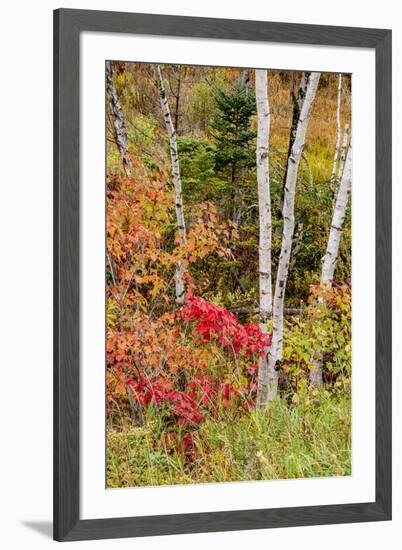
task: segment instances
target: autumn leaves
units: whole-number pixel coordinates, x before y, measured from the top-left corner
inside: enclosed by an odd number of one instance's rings
[[[305,72],[301,74],[297,95],[292,92],[293,102],[293,114],[289,140],[288,156],[283,185],[283,197],[282,216],[283,220],[282,241],[273,293],[271,265],[272,233],[272,220],[269,175],[269,152],[270,114],[268,92],[268,70],[256,69],[255,74],[255,91],[257,114],[256,168],[257,174],[259,222],[259,308],[261,330],[266,331],[268,322],[272,321],[272,342],[260,360],[257,405],[262,407],[277,396],[278,372],[282,359],[285,296],[295,227],[295,199],[299,165],[303,153],[310,116],[320,79],[320,73]],[[333,188],[337,173],[341,175],[326,253],[323,259],[322,282],[327,285],[332,282],[351,183],[351,146],[347,154],[345,166],[338,172],[337,166],[340,144],[340,102],[342,77],[339,76],[337,118],[338,130],[331,184]],[[174,127],[160,67],[155,65],[155,81],[159,94],[161,107],[170,143],[171,168],[175,191],[175,202],[177,225],[180,243],[186,245],[186,231],[176,131]],[[176,286],[176,302],[180,307],[184,302],[185,288],[183,263],[179,261],[176,268],[175,280]],[[345,134],[342,153],[344,156],[347,143],[348,126],[345,126]]]
[[[349,261],[349,215],[347,211],[351,179],[351,153],[347,110],[334,141],[337,82],[331,75],[306,72],[293,74],[264,70],[168,66],[111,63],[106,65],[107,121],[108,138],[106,291],[107,299],[107,410],[109,442],[108,485],[113,486],[265,478],[283,475],[285,425],[277,425],[283,415],[293,435],[292,420],[304,419],[309,408],[335,410],[341,393],[344,404],[336,414],[342,426],[347,415],[351,355]],[[305,425],[300,426],[300,468],[288,475],[316,475],[321,473],[313,455],[332,430],[323,430],[325,437],[314,432],[305,448]],[[327,121],[325,142],[316,131],[323,118]],[[330,181],[335,145],[337,166]],[[337,454],[335,437],[330,443],[331,454]],[[321,392],[315,388],[324,378],[327,384]],[[338,256],[337,283],[332,285]],[[347,239],[342,239],[343,226],[347,227]]]

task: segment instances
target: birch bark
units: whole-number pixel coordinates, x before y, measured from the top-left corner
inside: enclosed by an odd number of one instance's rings
[[[332,285],[341,237],[342,236],[343,226],[351,188],[352,170],[352,145],[350,143],[346,158],[345,166],[338,190],[337,197],[332,219],[326,252],[322,260],[322,264],[321,283]]]
[[[123,112],[121,108],[120,102],[114,85],[112,65],[110,61],[106,61],[106,91],[109,99],[113,122],[115,141],[118,148],[120,157],[127,178],[131,176],[131,167],[132,169],[131,161],[128,156],[128,144]]]
[[[269,168],[269,142],[270,120],[269,104],[267,87],[268,83],[268,71],[257,69],[255,73],[255,84],[258,126],[257,131],[256,163],[257,171],[259,219],[259,314],[261,331],[267,332],[266,324],[272,314],[272,287],[271,264],[271,248],[272,234]],[[257,408],[262,406],[268,401],[269,381],[269,368],[267,359],[268,347],[264,357],[260,358],[258,375]]]
[[[155,64],[154,69],[155,81],[159,94],[160,102],[166,128],[169,138],[169,146],[171,162],[172,177],[175,190],[175,205],[178,231],[181,243],[186,245],[186,228],[183,208],[182,191],[177,143],[177,137],[170,110],[163,82],[160,66]],[[183,305],[185,289],[184,280],[184,268],[183,263],[179,261],[176,266],[175,281],[176,304],[180,306]]]
[[[333,163],[333,166],[330,181],[330,187],[334,197],[335,191],[335,183],[337,175],[339,153],[341,134],[341,104],[342,82],[342,74],[339,72],[338,81],[337,111],[336,117],[337,127],[337,132]]]
[[[300,79],[297,97],[294,93],[294,88],[293,83],[294,77],[294,73],[292,73],[292,81],[290,93],[291,99],[293,103],[293,109],[291,126],[289,139],[288,152],[288,158],[290,157],[296,134],[297,127],[301,111],[306,94],[308,81],[311,73],[307,72],[302,72]],[[283,183],[282,192],[280,203],[280,215],[283,219],[283,212],[285,189],[288,171],[288,164],[286,165]]]
[[[284,301],[295,222],[294,215],[294,205],[298,168],[303,151],[310,114],[320,79],[320,73],[304,73],[303,77],[306,81],[306,92],[296,126],[293,144],[288,158],[283,210],[283,220],[284,218],[281,249],[276,279],[273,307],[273,333],[272,342],[268,352],[269,390],[268,388],[267,402],[272,400],[277,396],[278,374],[278,368],[282,359],[283,337]]]
[[[338,190],[329,235],[326,252],[322,260],[321,284],[332,286],[343,226],[345,217],[351,188],[352,170],[352,148],[350,144],[347,154],[344,168]],[[312,387],[317,387],[321,386],[323,382],[322,373],[323,363],[322,354],[319,350],[311,360],[312,367],[309,373],[309,380]],[[344,137],[347,137],[348,129],[345,127]]]
[[[339,164],[338,173],[338,177],[339,181],[342,178],[346,159],[348,142],[350,128],[349,123],[345,123],[343,138],[340,157]]]
[[[250,78],[249,69],[247,68],[243,68],[241,74],[241,80],[243,85],[248,89],[250,84]]]

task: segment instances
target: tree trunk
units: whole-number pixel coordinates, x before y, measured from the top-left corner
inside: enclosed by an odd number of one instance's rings
[[[352,144],[350,144],[346,158],[345,167],[339,187],[331,225],[326,252],[323,258],[322,263],[321,283],[332,285],[339,247],[349,197],[349,193],[351,189],[352,169]]]
[[[288,159],[289,159],[295,139],[297,127],[303,103],[306,96],[308,80],[309,80],[311,73],[309,72],[303,72],[300,79],[297,98],[295,95],[293,88],[293,72],[292,75],[292,81],[290,94],[293,104],[293,109],[291,126],[289,139],[288,152]],[[288,169],[288,163],[285,170],[280,203],[280,210],[279,214],[283,219],[283,211],[285,191]]]
[[[272,235],[269,169],[269,143],[270,117],[267,85],[268,87],[268,71],[256,69],[255,74],[255,83],[258,123],[257,136],[256,159],[258,190],[259,222],[259,314],[261,331],[267,332],[266,322],[272,317],[272,290],[271,267],[271,245]],[[268,351],[267,347],[264,358],[260,358],[258,376],[257,407],[261,406],[267,402],[270,383],[267,357]]]
[[[177,223],[181,244],[186,244],[186,228],[183,208],[181,179],[177,143],[177,137],[174,125],[172,119],[159,65],[155,65],[154,68],[156,85],[159,93],[161,107],[167,132],[169,137],[169,144],[173,182],[175,190],[175,203]],[[184,267],[182,262],[178,262],[176,267],[175,280],[176,302],[179,306],[183,305],[185,289],[184,280]]]
[[[241,74],[241,81],[242,83],[246,88],[247,91],[250,85],[250,80],[249,69],[247,68],[243,68]]]
[[[303,77],[306,81],[306,90],[297,124],[292,147],[288,158],[283,211],[283,220],[284,218],[281,249],[277,272],[273,308],[273,333],[272,342],[268,354],[268,361],[270,384],[267,400],[272,400],[277,396],[278,369],[282,359],[283,337],[284,301],[295,222],[294,217],[294,208],[296,185],[299,164],[303,151],[310,113],[319,83],[320,73],[304,73]]]
[[[113,122],[115,142],[118,148],[122,165],[127,177],[131,177],[131,169],[132,167],[130,158],[128,156],[128,144],[123,112],[121,108],[119,99],[117,95],[113,79],[113,71],[111,61],[106,61],[106,91],[109,99]]]
[[[344,132],[341,150],[338,172],[338,177],[339,181],[340,181],[343,175],[344,168],[346,159],[348,142],[349,134],[350,127],[348,123],[345,123]]]
[[[174,116],[174,125],[177,135],[180,135],[179,126],[180,113],[181,85],[181,66],[178,66],[178,68],[175,72],[174,78],[175,78],[177,86],[176,85],[176,90],[173,94],[175,99]]]
[[[323,357],[321,351],[318,351],[316,355],[310,359],[310,368],[308,376],[309,376],[309,381],[312,388],[317,388],[323,385]]]
[[[335,183],[337,175],[339,153],[341,134],[341,104],[342,82],[342,74],[339,72],[338,83],[337,111],[336,117],[337,125],[337,131],[335,149],[334,153],[333,166],[330,181],[330,187],[333,198],[335,195]]]
[[[349,194],[351,189],[352,169],[352,148],[350,143],[347,155],[345,165],[337,194],[336,202],[333,214],[328,241],[326,252],[322,260],[321,284],[332,286],[342,231],[348,203]],[[322,354],[319,350],[311,360],[312,367],[309,373],[309,379],[312,387],[317,387],[321,386],[323,382],[322,375],[323,360],[322,359]]]
[[[333,199],[334,213],[340,189],[337,183],[342,182],[346,157],[349,133],[349,123],[345,123],[341,149],[339,155],[340,137],[341,131],[340,108],[341,103],[342,75],[339,73],[338,90],[337,123],[337,134],[333,168],[331,176],[330,185]],[[317,351],[310,360],[311,368],[310,366],[309,377],[310,385],[314,388],[320,387],[323,383],[323,357],[321,351]],[[332,284],[332,281],[326,280],[324,284]],[[318,303],[323,302],[319,296]],[[322,271],[321,282],[323,282],[323,273]]]

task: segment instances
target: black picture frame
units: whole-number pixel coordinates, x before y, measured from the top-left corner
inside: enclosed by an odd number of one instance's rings
[[[392,38],[390,30],[237,20],[63,9],[54,11],[54,539],[65,541],[237,530],[390,520],[391,516],[392,491],[391,412],[391,188],[392,123],[391,114],[391,58]],[[79,79],[80,34],[85,31],[273,42],[374,49],[375,53],[376,75],[376,308],[376,388],[375,392],[376,434],[376,502],[266,509],[80,520],[79,493],[79,350],[80,346],[79,323],[80,296],[79,255],[80,226],[79,203],[79,150],[80,146]]]

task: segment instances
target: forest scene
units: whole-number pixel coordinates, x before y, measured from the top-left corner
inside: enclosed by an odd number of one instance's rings
[[[352,175],[351,112],[351,75],[264,69],[166,65],[107,61],[105,67],[106,141],[106,452],[107,458],[106,487],[113,488],[219,482],[342,476],[351,475],[351,197]]]

